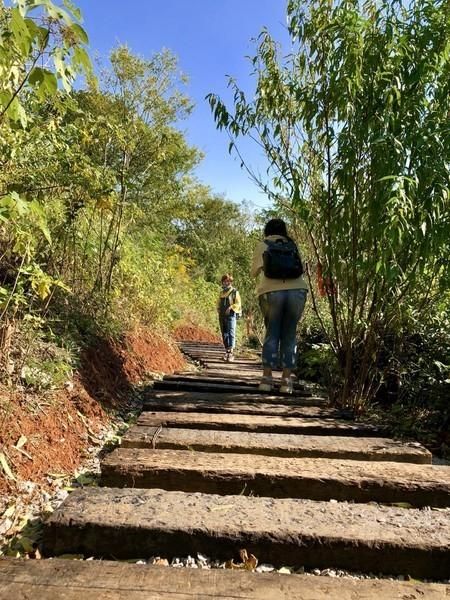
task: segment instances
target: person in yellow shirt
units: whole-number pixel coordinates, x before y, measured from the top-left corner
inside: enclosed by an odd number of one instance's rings
[[[263,375],[259,387],[260,391],[272,391],[274,384],[272,370],[282,366],[281,392],[291,394],[293,390],[292,371],[296,363],[296,327],[304,309],[308,290],[308,286],[303,275],[303,267],[295,243],[288,235],[285,222],[280,219],[272,219],[266,225],[264,231],[264,240],[258,243],[254,251],[251,275],[258,278],[257,293],[266,328],[262,351]]]
[[[222,290],[219,296],[217,307],[220,328],[225,351],[224,361],[231,362],[234,360],[234,354],[236,331],[236,318],[241,315],[241,300],[239,292],[233,286],[233,277],[229,274],[224,274],[221,279]]]

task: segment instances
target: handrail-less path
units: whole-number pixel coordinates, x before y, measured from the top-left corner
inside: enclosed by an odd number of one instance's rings
[[[431,465],[431,454],[418,443],[390,439],[383,430],[351,420],[348,413],[331,408],[320,387],[297,381],[292,396],[259,393],[257,382],[262,368],[255,359],[243,358],[224,364],[220,345],[184,342],[183,351],[201,364],[201,371],[168,376],[154,384],[145,397],[143,413],[123,438],[122,445],[103,460],[101,486],[75,490],[44,524],[44,555],[81,554],[103,561],[30,561],[0,560],[0,598],[77,599],[90,589],[93,599],[165,599],[248,598],[317,600],[328,598],[398,599],[443,598],[450,596],[449,584],[354,579],[212,570],[174,569],[114,562],[109,559],[145,559],[155,555],[167,557],[203,554],[222,560],[236,558],[243,547],[264,563],[379,573],[440,581],[450,578],[450,467]]]

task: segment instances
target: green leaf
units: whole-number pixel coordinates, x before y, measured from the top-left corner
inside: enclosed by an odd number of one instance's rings
[[[21,198],[17,192],[10,192],[12,193],[5,197],[5,201],[9,200],[19,216],[25,215],[29,210],[29,204],[22,198]]]
[[[37,94],[40,99],[44,99],[48,97],[54,96],[57,91],[57,81],[54,73],[46,69],[39,67],[35,67],[30,74],[29,79],[30,84],[36,87],[37,91]]]
[[[37,218],[37,223],[40,230],[43,234],[49,244],[53,243],[52,242],[51,234],[48,225],[45,213],[42,208],[42,207],[37,200],[33,200],[29,205],[30,210]]]
[[[27,13],[28,9],[28,5],[27,0],[17,0],[18,8],[20,13],[22,17],[25,17]]]
[[[79,47],[75,47],[73,53],[73,61],[74,67],[78,70],[83,71],[87,73],[91,73],[92,69],[92,65],[89,56],[87,52],[84,48]]]
[[[87,33],[79,24],[73,23],[70,28],[74,33],[78,41],[83,44],[87,44],[89,43],[89,39]]]
[[[53,54],[53,58],[56,71],[63,84],[63,86],[66,92],[71,92],[71,82],[67,74],[68,68],[64,61],[63,49],[59,48],[56,48]]]
[[[81,22],[82,20],[82,14],[80,9],[70,0],[63,0],[63,5],[74,15],[77,20]]]
[[[13,34],[17,48],[21,51],[23,58],[28,58],[31,48],[32,40],[32,36],[28,28],[25,20],[21,14],[19,8],[15,8],[11,10],[11,30]]]
[[[24,129],[26,126],[28,121],[27,116],[25,110],[22,105],[17,96],[16,96],[11,103],[8,108],[6,115],[13,121],[19,123]]]

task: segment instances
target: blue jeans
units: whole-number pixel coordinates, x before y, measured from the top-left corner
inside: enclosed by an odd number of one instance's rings
[[[268,292],[259,296],[259,302],[264,318],[266,332],[262,352],[262,362],[265,367],[294,369],[296,362],[296,332],[297,324],[304,310],[308,290],[299,289]]]
[[[224,346],[226,350],[230,350],[234,349],[235,345],[236,319],[236,315],[235,314],[231,315],[219,315],[219,322]]]

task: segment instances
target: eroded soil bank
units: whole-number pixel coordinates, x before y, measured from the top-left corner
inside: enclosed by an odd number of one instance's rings
[[[100,338],[82,352],[77,372],[59,389],[38,393],[20,386],[14,388],[0,387],[0,546],[18,531],[27,512],[27,503],[35,503],[34,508],[43,507],[56,492],[64,496],[62,482],[68,482],[89,465],[101,446],[109,442],[124,423],[139,408],[139,385],[161,376],[187,367],[186,361],[176,344],[176,340],[217,341],[214,334],[189,324],[178,328],[171,337],[140,328],[128,333],[120,341]]]

